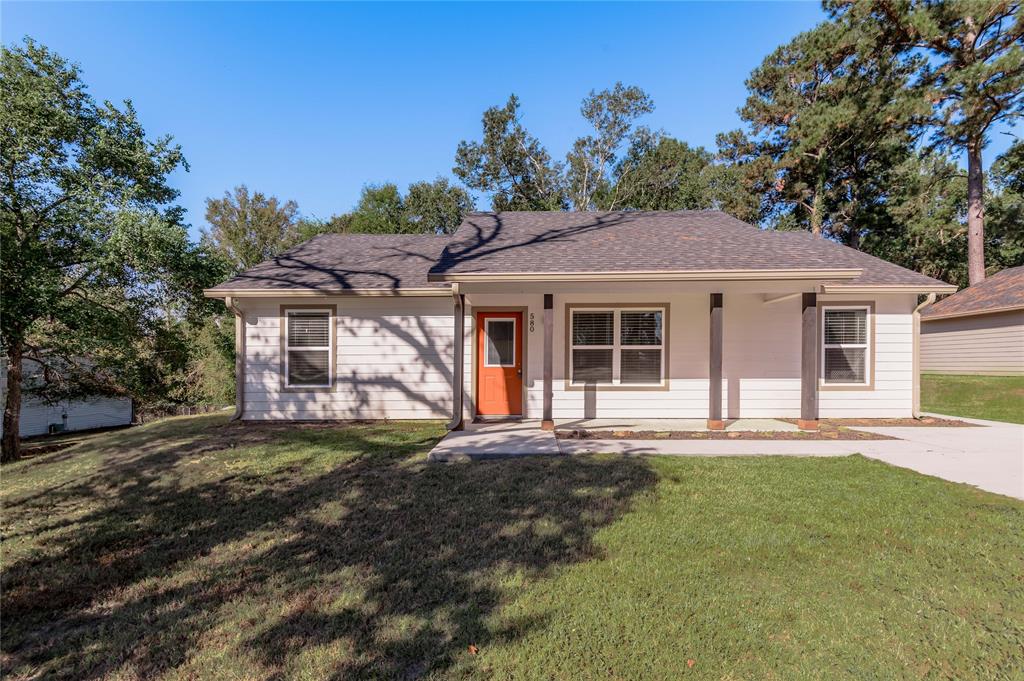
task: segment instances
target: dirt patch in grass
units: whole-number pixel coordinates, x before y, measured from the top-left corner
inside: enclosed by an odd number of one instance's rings
[[[868,440],[887,440],[895,438],[833,425],[824,425],[817,431],[663,431],[659,432],[643,431],[593,431],[580,429],[556,432],[556,438],[570,440],[709,440],[782,441]]]

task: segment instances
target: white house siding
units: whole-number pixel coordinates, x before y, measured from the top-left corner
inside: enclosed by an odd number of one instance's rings
[[[671,293],[671,287],[652,287],[648,293],[567,293],[549,285],[554,295],[553,417],[560,420],[585,417],[585,392],[566,389],[565,334],[566,306],[575,303],[632,303],[669,305],[669,390],[598,390],[594,400],[597,418],[708,418],[709,335],[709,301],[707,292]],[[764,293],[726,293],[724,297],[723,412],[728,418],[799,417],[800,408],[800,296],[766,305]],[[914,295],[819,296],[820,302],[875,301],[875,380],[873,390],[821,390],[819,400],[820,417],[908,417],[913,410],[913,381],[912,364]],[[470,293],[466,345],[466,396],[472,396],[473,338],[471,323],[473,310],[501,307],[524,306],[528,308],[524,322],[527,351],[525,417],[541,418],[543,401],[543,294],[525,292],[516,294]],[[534,332],[529,332],[529,314],[534,315]],[[467,399],[467,416],[473,412]]]
[[[875,297],[874,334],[874,387],[867,390],[822,390],[819,395],[819,415],[823,418],[845,418],[868,417],[900,418],[911,417],[913,413],[913,310],[916,305],[916,295],[886,295]],[[872,297],[860,296],[830,296],[818,299],[825,302],[864,301]]]
[[[246,419],[418,418],[447,418],[450,414],[453,325],[451,297],[427,298],[342,297],[327,299],[242,300],[246,316]],[[680,286],[662,285],[618,293],[608,284],[589,287],[586,293],[545,285],[554,295],[553,417],[561,420],[586,416],[586,393],[565,388],[566,305],[576,303],[669,304],[669,390],[597,390],[593,413],[602,418],[708,418],[709,320],[708,290],[678,292]],[[763,293],[726,291],[724,304],[723,413],[730,417],[798,417],[800,406],[800,297],[767,304]],[[914,295],[818,296],[822,302],[875,300],[874,387],[869,390],[820,391],[821,417],[904,417],[912,414],[913,390],[912,357]],[[333,392],[281,392],[279,306],[288,303],[306,305],[322,302],[337,305],[337,386]],[[541,418],[543,401],[543,295],[535,284],[513,293],[466,292],[464,411],[466,418],[474,416],[474,312],[493,308],[524,307],[524,344],[526,349],[524,417]]]
[[[922,319],[920,345],[920,364],[922,372],[949,374],[1024,375],[1024,310],[931,320]]]
[[[453,362],[452,300],[447,297],[355,297],[242,300],[239,305],[245,314],[246,346],[245,419],[420,419],[449,417],[451,408],[451,369]],[[280,307],[295,305],[336,305],[336,388],[329,392],[304,391],[290,392],[281,390],[281,350]]]
[[[65,425],[68,431],[84,430],[129,425],[132,418],[132,400],[126,397],[97,397],[92,399],[63,401],[52,405],[23,395],[23,399],[19,421],[19,430],[21,438],[47,434],[51,424]],[[0,364],[0,400],[6,399],[6,361]],[[26,360],[23,365],[23,372],[38,371],[38,364]],[[66,424],[63,418],[67,415]]]

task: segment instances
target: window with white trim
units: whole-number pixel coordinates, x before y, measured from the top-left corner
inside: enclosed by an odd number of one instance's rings
[[[332,370],[333,335],[331,327],[331,310],[296,309],[286,311],[285,350],[285,370],[286,388],[323,388],[332,386]]]
[[[664,356],[665,331],[664,326],[665,312],[663,308],[631,308],[570,308],[570,381],[572,385],[662,385],[665,377]]]
[[[867,385],[869,381],[870,353],[870,308],[863,306],[828,306],[822,308],[822,382],[827,385]]]

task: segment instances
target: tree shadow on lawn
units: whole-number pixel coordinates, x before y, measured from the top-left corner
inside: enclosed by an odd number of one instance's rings
[[[5,674],[98,678],[112,673],[145,679],[205,659],[247,667],[233,670],[241,676],[277,676],[303,669],[317,676],[411,678],[449,668],[469,645],[483,646],[523,635],[542,622],[516,622],[497,632],[487,624],[517,580],[538,577],[555,567],[601,557],[592,535],[624,514],[634,496],[654,486],[657,478],[642,459],[524,459],[443,466],[425,463],[425,454],[437,439],[422,428],[403,438],[401,425],[274,426],[227,424],[190,435],[180,445],[129,434],[115,442],[101,471],[75,484],[17,500],[4,512],[24,516],[87,503],[95,506],[31,556],[4,567],[3,582]],[[263,438],[271,444],[239,452],[243,460],[218,458],[219,451]],[[267,471],[252,470],[250,457],[267,457]],[[339,450],[355,452],[347,460],[329,460]],[[194,473],[206,465],[226,473]],[[50,514],[58,528],[67,522]]]

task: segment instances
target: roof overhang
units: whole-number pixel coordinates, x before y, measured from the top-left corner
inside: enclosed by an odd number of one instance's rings
[[[934,293],[938,294],[955,292],[958,287],[946,284],[924,285],[856,285],[844,284],[823,284],[821,293],[830,294],[864,294],[887,293],[908,293],[921,294]]]
[[[862,269],[803,269],[709,270],[652,271],[570,272],[467,273],[428,273],[428,282],[499,282],[622,281],[640,282],[649,281],[756,281],[853,279],[861,275]]]
[[[373,289],[338,289],[316,288],[272,289],[268,288],[260,289],[204,289],[204,296],[210,298],[268,298],[291,297],[406,297],[451,297],[451,292],[449,288],[441,287],[433,288]]]
[[[976,316],[1024,310],[1024,305],[1012,305],[1007,306],[974,310],[963,311],[948,313],[939,313],[922,315],[922,322],[952,318]]]

